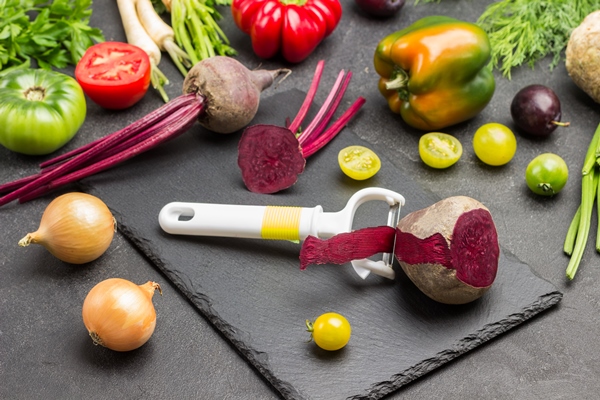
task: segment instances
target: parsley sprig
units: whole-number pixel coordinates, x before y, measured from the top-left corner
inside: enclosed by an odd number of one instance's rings
[[[91,27],[89,23],[92,12],[91,8],[92,0],[0,0],[0,72],[9,68],[16,68],[29,66],[33,59],[40,68],[48,69],[55,68],[63,68],[70,64],[74,65],[79,61],[86,49],[95,43],[104,41],[104,37],[100,29]]]

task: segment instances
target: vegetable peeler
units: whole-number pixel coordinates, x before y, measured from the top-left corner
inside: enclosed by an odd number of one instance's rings
[[[171,234],[282,240],[301,241],[310,235],[322,239],[331,237],[337,234],[351,231],[355,213],[358,207],[368,201],[385,201],[389,206],[387,225],[395,228],[399,220],[401,208],[406,200],[402,195],[384,188],[371,187],[360,190],[351,196],[344,208],[337,212],[324,212],[320,205],[310,208],[290,206],[266,206],[176,202],[169,203],[162,208],[158,217],[161,228],[166,232]],[[392,266],[394,257],[392,248],[392,253],[384,253],[381,261],[375,261],[368,259],[353,260],[351,263],[356,273],[364,279],[371,273],[391,279],[395,276]]]

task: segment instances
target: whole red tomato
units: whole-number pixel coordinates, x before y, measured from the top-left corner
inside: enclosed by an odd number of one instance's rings
[[[86,95],[93,101],[104,108],[113,109],[124,109],[130,107],[139,101],[145,94],[149,88],[151,76],[151,64],[148,56],[143,50],[136,46],[121,42],[105,42],[89,47],[75,68],[75,77]]]

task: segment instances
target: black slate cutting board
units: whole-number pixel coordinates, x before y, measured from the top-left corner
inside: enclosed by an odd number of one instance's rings
[[[393,281],[372,275],[362,281],[349,266],[311,266],[305,271],[299,271],[299,243],[276,241],[177,236],[164,233],[158,225],[158,213],[163,206],[173,201],[260,205],[278,205],[312,207],[320,204],[327,213],[342,209],[351,195],[361,188],[372,186],[384,187],[401,193],[407,199],[401,215],[428,206],[438,200],[386,159],[382,159],[382,168],[374,178],[359,183],[343,176],[337,165],[337,152],[348,145],[367,144],[351,132],[351,125],[309,161],[296,186],[275,195],[261,195],[248,192],[244,186],[236,163],[239,134],[220,135],[207,132],[197,124],[184,135],[114,169],[87,179],[83,183],[86,190],[102,198],[114,212],[121,230],[182,292],[198,309],[285,398],[337,399],[346,398],[379,398],[512,328],[560,301],[562,294],[551,284],[533,274],[530,268],[506,252],[502,253],[498,276],[492,289],[478,301],[463,306],[449,306],[436,303],[419,292],[396,264],[397,278]],[[310,342],[303,322],[328,311],[340,312],[349,319],[353,329],[349,346],[337,352],[324,352]],[[293,117],[305,95],[295,90],[265,98],[253,123],[283,124],[286,117]],[[368,203],[360,207],[355,219],[355,228],[385,224],[388,205]]]

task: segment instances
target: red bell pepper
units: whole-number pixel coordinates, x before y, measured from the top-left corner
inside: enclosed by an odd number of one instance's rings
[[[297,63],[309,56],[323,39],[330,35],[337,26],[341,18],[342,10],[339,0],[233,0],[231,6],[234,21],[239,28],[251,37],[252,45],[255,54],[262,58],[270,58],[280,52],[287,62]]]

